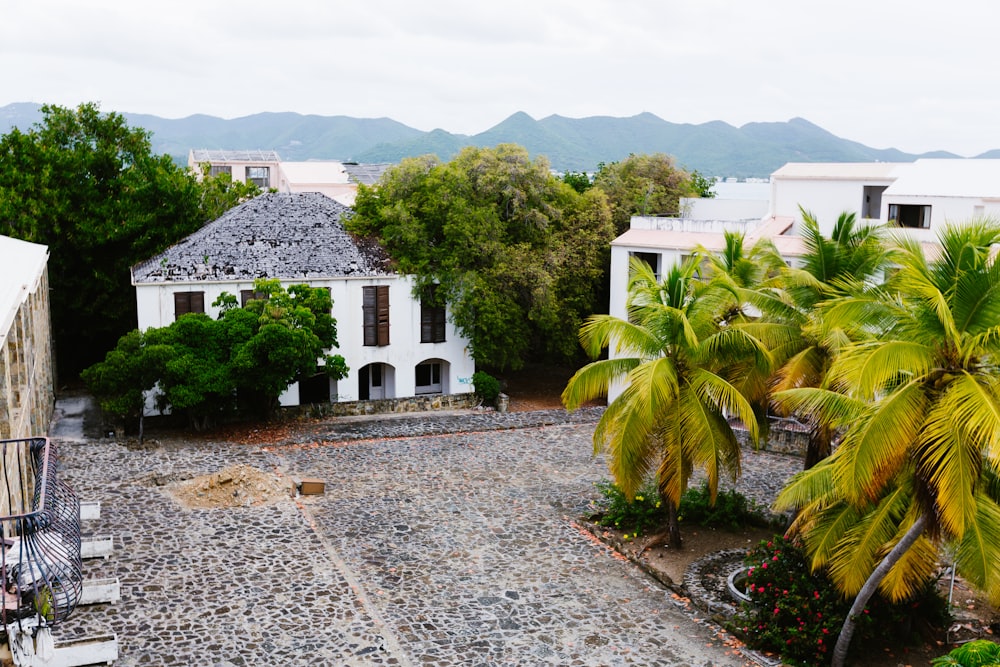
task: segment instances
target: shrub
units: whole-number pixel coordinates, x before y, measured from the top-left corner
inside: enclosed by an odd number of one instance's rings
[[[816,665],[827,664],[837,637],[853,600],[843,598],[823,572],[811,572],[804,552],[796,542],[782,537],[775,537],[771,540],[763,541],[748,554],[747,591],[752,600],[752,606],[746,605],[733,619],[732,628],[752,648],[779,653],[786,663],[801,665]],[[917,599],[905,603],[891,604],[879,595],[874,596],[857,621],[855,648],[877,639],[881,642],[894,639],[892,629],[896,631],[896,642],[909,640],[910,636],[898,637],[899,633],[908,634],[914,621],[937,625],[947,621],[946,603],[937,595],[932,581]]]
[[[723,527],[733,529],[742,528],[748,524],[757,525],[768,525],[769,517],[765,509],[734,489],[718,492],[715,504],[711,504],[711,495],[707,482],[703,482],[699,487],[689,489],[682,495],[679,510],[680,519],[708,527]]]
[[[606,479],[595,484],[604,498],[600,508],[602,512],[598,521],[602,526],[614,527],[623,531],[627,534],[633,533],[636,538],[650,528],[654,528],[664,524],[667,519],[666,508],[663,504],[659,491],[654,482],[647,482],[636,494],[634,498],[630,501],[616,484]]]
[[[959,667],[986,667],[1000,663],[1000,645],[988,640],[973,640],[954,649],[946,655],[932,660],[931,665],[935,667],[941,667],[953,665]]]
[[[494,376],[482,371],[478,371],[473,374],[472,378],[474,390],[478,397],[487,405],[495,405],[500,392],[500,382]]]

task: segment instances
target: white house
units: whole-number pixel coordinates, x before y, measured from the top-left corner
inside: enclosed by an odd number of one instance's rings
[[[413,279],[394,272],[380,247],[361,243],[344,230],[342,221],[350,209],[319,193],[266,193],[238,206],[164,252],[133,267],[131,283],[135,286],[140,330],[168,325],[186,312],[204,312],[215,317],[219,311],[211,305],[223,291],[245,300],[252,297],[255,278],[279,279],[285,286],[302,283],[330,289],[339,346],[334,352],[343,355],[351,373],[338,383],[321,374],[294,384],[281,398],[282,405],[407,397],[425,394],[471,393],[474,364],[468,350],[468,343],[448,320],[444,308],[433,308],[413,296]]]
[[[282,161],[277,152],[268,150],[222,150],[192,149],[189,153],[188,166],[200,175],[202,166],[208,165],[209,175],[227,174],[235,181],[253,183],[265,190],[272,189],[282,193],[319,192],[347,206],[353,206],[359,182],[368,185],[376,183],[389,164],[362,164],[329,160],[313,160],[296,162]]]
[[[610,314],[625,319],[629,258],[640,257],[658,273],[684,258],[699,246],[715,252],[724,248],[724,230],[744,232],[747,243],[769,237],[786,261],[793,266],[806,250],[798,233],[801,223],[800,206],[815,215],[822,233],[829,235],[840,213],[853,212],[865,222],[898,225],[899,232],[931,245],[944,225],[988,216],[1000,220],[1000,160],[978,159],[924,159],[911,163],[788,163],[771,175],[771,199],[762,218],[760,201],[684,200],[681,207],[691,217],[679,218],[633,217],[629,229],[611,243]],[[622,388],[616,387],[608,398],[615,398]]]

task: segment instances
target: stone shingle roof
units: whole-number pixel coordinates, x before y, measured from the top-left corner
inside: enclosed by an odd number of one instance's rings
[[[368,185],[374,185],[378,183],[383,173],[388,169],[394,165],[390,163],[368,163],[362,164],[351,162],[345,162],[343,165],[348,174],[351,181],[361,184]]]
[[[376,244],[359,240],[345,231],[342,222],[351,210],[320,193],[267,193],[243,203],[160,254],[136,265],[132,271],[134,284],[171,282],[252,280],[258,278],[311,279],[393,274],[388,257]]]

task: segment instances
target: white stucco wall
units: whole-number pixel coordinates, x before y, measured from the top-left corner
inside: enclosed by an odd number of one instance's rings
[[[384,397],[391,398],[413,396],[416,392],[416,366],[424,361],[437,360],[442,361],[442,393],[468,393],[474,390],[470,380],[476,368],[468,350],[467,342],[449,321],[446,330],[446,343],[420,343],[420,302],[412,297],[412,280],[406,277],[387,276],[374,278],[346,278],[308,281],[312,287],[329,287],[333,301],[332,313],[337,322],[337,336],[339,347],[330,352],[342,355],[350,369],[348,377],[337,381],[335,401],[357,400],[359,396],[359,373],[364,366],[374,363],[385,363],[392,369],[385,379],[393,382]],[[210,317],[218,317],[219,310],[210,306],[224,290],[238,297],[240,291],[253,289],[253,282],[198,282],[188,283],[152,284],[147,283],[136,285],[139,330],[170,325],[174,320],[174,292],[205,292],[205,311]],[[364,346],[363,341],[363,286],[389,285],[390,323],[390,344],[386,346]],[[282,405],[298,405],[298,387],[296,383],[280,397]],[[281,281],[285,287],[303,281]]]
[[[889,186],[892,180],[851,180],[787,179],[775,178],[772,183],[771,213],[776,216],[787,216],[795,219],[795,233],[801,233],[801,224],[800,205],[815,216],[824,235],[830,235],[839,215],[845,211],[854,213],[860,218],[862,214],[865,186]],[[882,210],[885,211],[885,201],[883,197]]]

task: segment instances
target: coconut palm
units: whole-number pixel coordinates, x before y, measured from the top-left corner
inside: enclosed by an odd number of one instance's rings
[[[854,619],[878,588],[891,599],[906,599],[931,576],[942,541],[954,545],[958,570],[995,601],[1000,601],[1000,507],[992,491],[1000,457],[1000,266],[990,248],[1000,242],[1000,226],[982,221],[945,229],[940,236],[940,257],[929,262],[918,243],[900,239],[894,261],[899,268],[887,285],[892,291],[840,298],[824,305],[824,317],[833,322],[866,322],[877,334],[871,339],[847,344],[827,372],[825,388],[801,388],[779,392],[774,399],[797,413],[816,414],[821,422],[844,431],[839,447],[829,459],[793,479],[778,499],[778,507],[800,509],[793,531],[803,533],[814,567],[826,567],[844,594],[857,596],[834,651],[834,666],[843,664],[854,626]]]
[[[857,224],[855,214],[846,212],[839,216],[829,237],[823,237],[815,216],[800,207],[803,223],[803,236],[806,249],[800,268],[785,267],[777,279],[767,281],[756,290],[745,291],[742,296],[761,312],[761,318],[747,325],[748,332],[767,344],[773,351],[778,368],[771,380],[773,392],[800,387],[817,387],[821,385],[832,361],[841,347],[863,333],[862,322],[841,322],[834,327],[826,321],[819,306],[829,300],[851,295],[860,295],[872,289],[886,266],[887,256],[881,227]],[[810,437],[804,464],[807,469],[829,455],[834,433],[828,426],[806,416],[810,426]]]
[[[611,473],[627,497],[632,498],[643,482],[654,472],[668,511],[667,539],[673,548],[682,545],[676,510],[694,468],[705,470],[713,502],[721,474],[735,478],[740,472],[740,449],[727,417],[741,419],[755,441],[758,427],[750,404],[725,374],[733,364],[749,359],[761,367],[770,363],[766,349],[751,337],[738,329],[718,326],[716,315],[731,293],[695,280],[700,258],[696,256],[682,265],[672,267],[660,283],[646,263],[632,260],[627,320],[607,315],[592,315],[581,329],[580,338],[585,350],[595,359],[608,347],[612,358],[592,362],[579,370],[570,380],[561,398],[570,411],[591,400],[607,395],[611,383],[625,383],[625,388],[608,406],[594,431],[594,453],[606,452]]]

